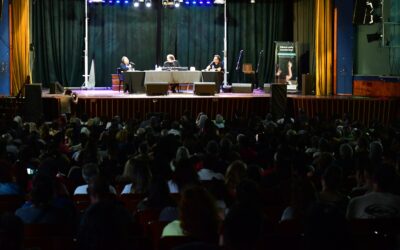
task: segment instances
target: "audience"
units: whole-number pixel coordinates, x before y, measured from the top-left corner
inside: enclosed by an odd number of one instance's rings
[[[21,220],[21,219],[14,215],[10,214],[2,214],[4,215],[0,215],[0,249],[5,250],[22,250],[24,249],[23,244],[23,224]]]
[[[43,174],[37,174],[33,180],[32,185],[32,189],[30,193],[31,200],[18,209],[15,213],[25,224],[52,224],[73,223],[73,220],[67,210],[67,208],[61,208],[54,205],[55,191],[54,181],[49,175]]]
[[[203,188],[199,186],[187,187],[183,192],[179,206],[179,220],[176,220],[167,225],[163,230],[162,237],[171,236],[188,236],[195,240],[207,243],[211,243],[218,244],[218,236],[219,222],[216,204],[214,198]]]
[[[124,178],[131,183],[126,185],[123,190],[122,194],[136,193],[143,194],[148,192],[151,181],[152,175],[148,162],[146,160],[137,158],[139,159],[130,159],[126,162],[123,174],[121,179],[124,180]]]
[[[82,166],[82,176],[86,183],[89,183],[89,180],[99,175],[99,169],[97,164],[93,163],[88,163]],[[88,184],[86,184],[77,187],[74,192],[74,195],[79,195],[88,194],[87,189],[88,191]],[[115,188],[110,185],[109,188],[112,193],[116,194],[116,192]]]
[[[376,168],[372,178],[372,192],[366,194],[362,196],[356,197],[351,200],[347,208],[347,218],[352,219],[356,218],[358,219],[381,218],[400,218],[400,196],[395,193],[399,182],[399,177],[395,169],[391,166],[387,165],[383,165]]]
[[[91,250],[105,250],[112,249],[127,250],[132,248],[132,238],[139,233],[136,231],[133,216],[119,203],[113,199],[113,194],[110,193],[109,184],[106,179],[100,176],[91,178],[88,187],[88,191],[92,205],[88,208],[82,218],[78,233],[78,249]]]
[[[27,196],[27,202],[14,213],[20,219],[0,220],[0,249],[4,244],[11,249],[19,249],[19,245],[3,241],[5,235],[13,235],[10,239],[20,240],[18,220],[26,224],[77,224],[71,194],[88,195],[92,203],[79,222],[78,249],[127,249],[139,232],[133,216],[117,200],[121,194],[140,194],[142,199],[137,206],[138,210],[160,210],[159,221],[170,222],[163,230],[163,236],[185,236],[197,242],[181,249],[215,249],[220,232],[223,236],[225,249],[257,249],[262,235],[268,233],[266,222],[299,221],[305,224],[305,239],[310,249],[322,246],[339,249],[346,248],[347,231],[341,228],[352,219],[400,218],[400,184],[398,175],[400,160],[400,127],[395,123],[387,126],[374,122],[367,126],[350,119],[350,115],[328,119],[322,113],[310,118],[303,111],[297,120],[288,116],[275,121],[271,115],[263,118],[236,112],[231,120],[218,115],[214,121],[202,112],[196,118],[186,111],[179,120],[172,120],[168,114],[149,113],[146,120],[97,117],[90,118],[86,114],[80,118],[63,116],[51,122],[24,123],[22,116],[0,121],[0,199],[5,195]],[[271,206],[277,209],[276,215],[270,213]]]
[[[0,195],[21,195],[24,193],[21,189],[18,185],[18,184],[13,181],[12,168],[12,167],[8,162],[4,161],[0,161]]]

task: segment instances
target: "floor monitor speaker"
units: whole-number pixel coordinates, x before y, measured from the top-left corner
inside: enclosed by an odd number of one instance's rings
[[[194,85],[194,94],[197,95],[214,95],[216,91],[216,83],[214,82],[195,82]]]
[[[253,92],[252,88],[252,84],[250,83],[232,83],[232,93],[251,93]]]
[[[169,86],[167,82],[147,82],[149,83],[145,83],[145,90],[147,95],[167,95],[168,93]]]

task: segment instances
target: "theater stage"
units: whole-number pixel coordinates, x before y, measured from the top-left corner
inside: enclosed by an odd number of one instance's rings
[[[271,110],[271,93],[222,93],[211,96],[196,96],[192,92],[172,93],[162,96],[148,96],[144,94],[125,94],[119,91],[107,90],[73,90],[79,97],[78,103],[72,110],[78,116],[85,114],[92,116],[101,116],[112,117],[117,115],[124,119],[133,118],[144,119],[148,113],[168,113],[172,119],[179,119],[184,112],[188,112],[194,117],[200,112],[204,112],[210,117],[214,118],[216,114],[221,114],[228,120],[233,118],[238,112],[246,116],[255,115],[263,117]],[[310,117],[317,115],[328,118],[333,117],[342,117],[344,113],[350,113],[354,120],[359,120],[366,124],[378,120],[386,124],[399,117],[399,99],[393,98],[379,98],[344,96],[318,97],[314,96],[306,96],[295,94],[287,94],[286,113],[297,118],[300,109],[304,110]],[[59,115],[61,94],[49,94],[48,90],[44,90],[42,96],[45,119],[54,119]]]

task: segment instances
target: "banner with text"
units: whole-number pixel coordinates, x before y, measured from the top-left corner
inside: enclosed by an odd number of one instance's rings
[[[290,85],[297,85],[297,77],[298,79],[297,73],[298,71],[297,66],[297,48],[296,43],[292,42],[275,42],[275,83],[286,83]]]

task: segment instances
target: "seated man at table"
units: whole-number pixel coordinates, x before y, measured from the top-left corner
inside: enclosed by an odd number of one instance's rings
[[[213,61],[206,67],[207,72],[208,71],[213,71],[222,72],[224,71],[224,67],[222,62],[221,61],[221,57],[218,55],[214,55]]]
[[[168,54],[167,57],[167,61],[164,62],[163,67],[167,68],[171,68],[178,67],[180,66],[178,61],[175,59],[174,55],[170,54]],[[173,93],[176,93],[176,87],[179,85],[177,84],[171,84],[171,89]]]
[[[178,67],[180,66],[178,61],[175,59],[174,55],[170,54],[167,55],[167,60],[164,62],[163,67]]]

